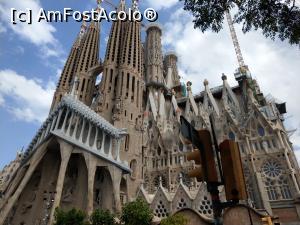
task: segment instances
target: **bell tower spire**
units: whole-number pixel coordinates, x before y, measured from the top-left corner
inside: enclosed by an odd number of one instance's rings
[[[75,40],[70,51],[69,55],[65,64],[59,80],[57,86],[53,99],[50,110],[50,113],[60,101],[63,95],[69,91],[70,90],[70,86],[74,78],[74,75],[77,69],[78,62],[80,54],[82,41],[83,40],[86,33],[87,26],[85,21],[83,21],[80,31]]]
[[[92,102],[94,92],[96,77],[96,71],[99,71],[98,67],[100,67],[99,54],[100,30],[100,23],[97,21],[92,21],[87,28],[81,46],[81,50],[79,56],[77,69],[75,73],[78,79],[78,83],[76,92],[78,96],[78,99],[87,105],[90,106]],[[97,11],[99,11],[101,7],[101,0],[97,0]]]
[[[110,102],[115,99],[117,94],[121,92],[117,91],[119,85],[124,81],[119,72],[119,67],[122,57],[122,50],[124,46],[125,34],[128,24],[129,23],[119,20],[112,22],[112,25],[109,37],[104,61],[103,66],[103,74],[101,82],[99,87],[99,91],[98,95],[102,97],[97,100],[97,106],[96,111],[109,121],[112,121],[112,113],[114,105]],[[125,0],[121,0],[117,8],[117,11],[125,11]]]

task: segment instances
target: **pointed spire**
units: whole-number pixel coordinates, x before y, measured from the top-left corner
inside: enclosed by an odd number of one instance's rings
[[[74,78],[75,71],[76,71],[78,66],[78,62],[80,54],[82,42],[86,33],[86,24],[84,20],[81,26],[80,31],[75,40],[70,51],[69,55],[65,64],[62,72],[55,92],[50,110],[50,112],[54,109],[61,99],[66,93],[70,91],[70,87],[72,82]]]
[[[138,0],[133,0],[132,3],[133,12],[134,11],[138,11],[139,10],[138,7],[139,5]]]
[[[90,26],[97,29],[100,29],[100,22],[98,21],[93,21],[92,19]],[[96,10],[98,14],[99,14],[102,8],[101,3],[104,1],[102,0],[98,0],[96,1],[97,5]]]
[[[117,10],[118,12],[121,11],[125,11],[126,4],[125,0],[120,0],[120,2]]]
[[[223,90],[222,97],[225,104],[229,103],[228,102],[228,98],[230,98],[233,102],[237,110],[239,110],[239,104],[237,99],[235,95],[232,90],[227,81],[227,77],[223,72],[222,76],[223,84]]]
[[[182,186],[183,184],[183,177],[182,173],[179,173],[179,181]]]
[[[198,116],[198,108],[193,95],[191,85],[192,87],[192,82],[188,81],[187,84],[188,97],[192,107],[192,109],[196,116]]]
[[[82,23],[79,35],[80,39],[83,37],[86,31],[87,27],[85,19],[82,21]]]
[[[162,178],[163,177],[159,176],[159,187],[163,189]]]
[[[205,87],[205,91],[204,104],[205,108],[208,109],[208,107],[210,101],[211,105],[218,117],[220,116],[220,111],[218,106],[214,98],[208,85],[209,83],[207,79],[205,79],[203,83]]]
[[[87,24],[83,23],[82,28],[83,32],[85,29],[85,37],[82,41],[82,46],[79,58],[79,65],[77,68],[76,73],[84,72],[88,72],[89,69],[97,65],[99,61],[99,41],[100,37],[99,24],[98,22],[93,21],[89,24],[91,25],[86,29],[86,25]],[[99,0],[96,2],[101,1]]]

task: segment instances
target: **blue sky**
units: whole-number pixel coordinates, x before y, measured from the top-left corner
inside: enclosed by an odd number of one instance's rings
[[[80,23],[71,20],[67,23],[39,23],[35,22],[31,25],[23,24],[11,25],[10,20],[10,8],[24,9],[30,8],[36,11],[42,7],[46,10],[58,10],[62,11],[65,6],[80,11],[89,10],[97,4],[91,0],[62,1],[31,0],[0,0],[0,151],[0,169],[15,157],[17,151],[28,145],[42,122],[47,116],[57,81],[71,46],[80,28]],[[208,32],[204,34],[198,30],[194,30],[191,16],[182,10],[182,3],[175,0],[145,0],[140,2],[140,8],[152,7],[159,12],[159,22],[163,29],[163,46],[164,52],[172,50],[178,54],[179,64],[179,71],[184,81],[192,80],[193,84],[193,92],[197,93],[203,89],[203,79],[208,78],[211,87],[221,84],[221,76],[223,72],[227,75],[231,85],[236,85],[233,75],[237,62],[226,23],[224,29],[218,34]],[[244,35],[241,31],[241,25],[235,25],[245,61],[249,66],[253,76],[257,79],[265,95],[270,94],[278,100],[287,102],[288,112],[286,125],[289,130],[298,129],[291,137],[296,150],[300,145],[300,108],[298,104],[297,91],[300,87],[299,65],[300,59],[300,52],[298,48],[277,40],[275,42],[263,37],[260,31],[251,32]],[[103,57],[111,23],[104,22],[102,26],[100,48]],[[104,4],[104,8],[111,10],[110,5]],[[129,6],[130,1],[126,0]]]

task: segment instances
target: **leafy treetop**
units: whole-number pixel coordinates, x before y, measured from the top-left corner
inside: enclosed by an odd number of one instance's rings
[[[276,36],[283,40],[287,40],[291,44],[297,44],[300,48],[300,8],[295,3],[296,0],[179,0],[184,2],[184,9],[191,12],[194,18],[194,27],[199,28],[203,32],[210,29],[215,32],[222,30],[225,12],[235,7],[237,11],[234,17],[234,21],[238,23],[243,23],[243,32],[248,32],[253,28],[256,30],[261,29],[264,35],[274,40]]]

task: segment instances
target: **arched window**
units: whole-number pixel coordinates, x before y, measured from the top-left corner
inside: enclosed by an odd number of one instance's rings
[[[292,194],[290,188],[290,186],[288,182],[287,178],[286,178],[282,176],[281,175],[278,181],[278,183],[279,185],[282,198],[283,199],[292,199]]]
[[[288,181],[288,177],[283,173],[281,164],[277,161],[273,160],[266,161],[262,167],[263,174],[265,175],[265,186],[269,199],[269,200],[288,199],[292,199],[292,192]]]
[[[157,151],[158,156],[162,155],[161,154],[161,150],[160,146],[158,146]]]
[[[267,178],[265,182],[265,185],[269,200],[277,200],[279,197],[278,193],[276,189],[276,187],[275,180],[273,180],[269,178]]]

